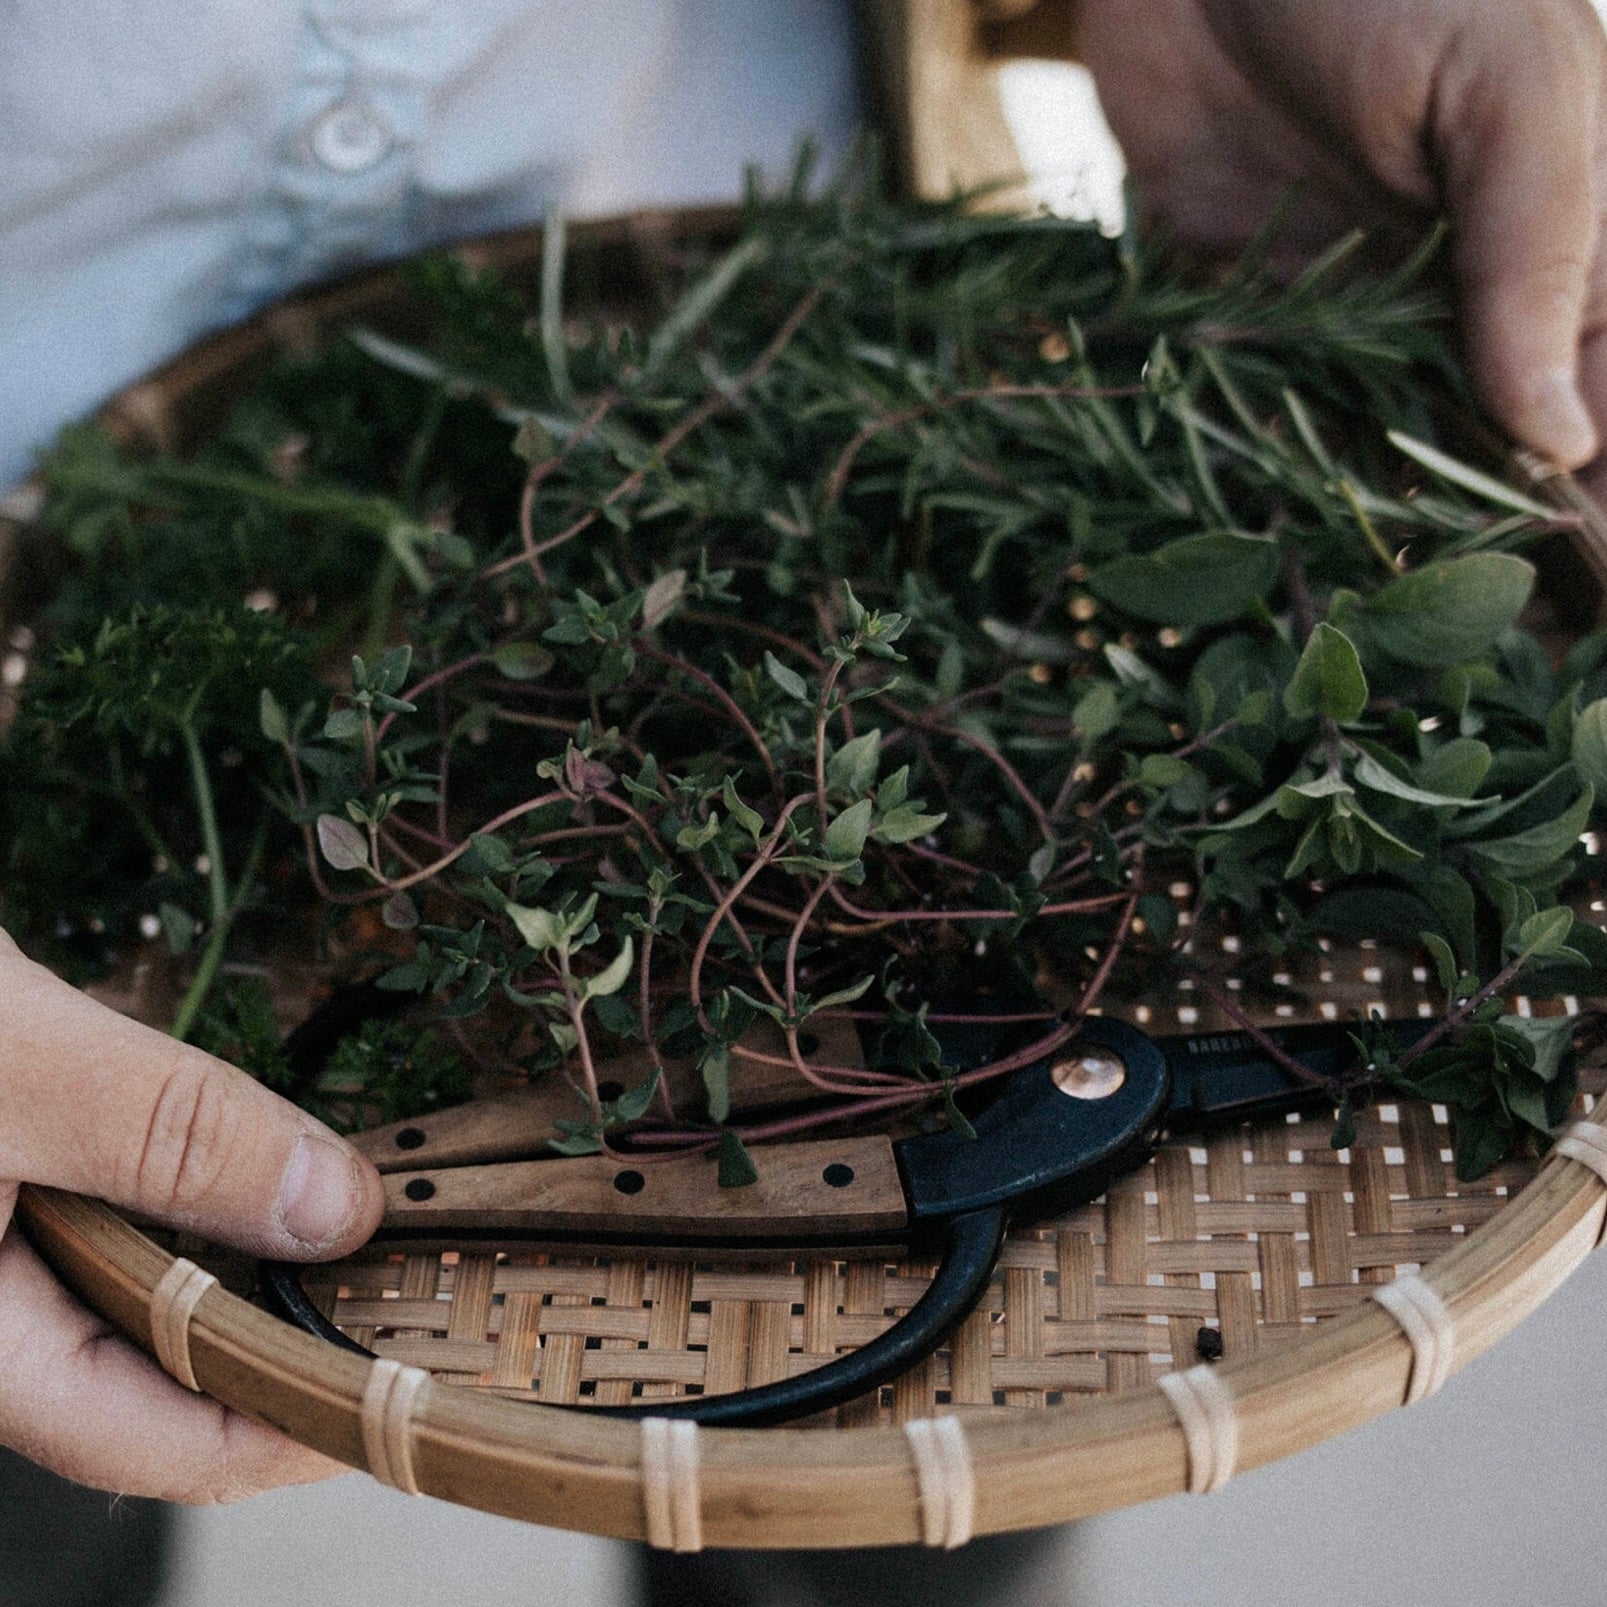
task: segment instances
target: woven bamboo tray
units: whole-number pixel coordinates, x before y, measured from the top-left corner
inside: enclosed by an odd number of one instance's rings
[[[1163,1149],[1099,1202],[1011,1236],[988,1295],[943,1351],[878,1394],[792,1429],[698,1431],[696,1481],[682,1481],[669,1521],[644,1478],[643,1426],[539,1405],[586,1406],[751,1386],[816,1366],[880,1333],[918,1298],[933,1268],[916,1262],[772,1259],[740,1263],[472,1250],[364,1253],[306,1278],[315,1301],[354,1337],[391,1362],[428,1370],[397,1447],[374,1437],[371,1363],[298,1333],[249,1303],[250,1267],[216,1248],[145,1233],[96,1201],[25,1187],[18,1215],[60,1276],[134,1341],[153,1350],[151,1295],[180,1254],[219,1274],[189,1319],[188,1354],[201,1389],[339,1459],[447,1499],[536,1522],[679,1546],[824,1547],[944,1540],[930,1479],[919,1474],[905,1424],[947,1415],[962,1422],[977,1534],[1053,1524],[1202,1484],[1201,1454],[1156,1378],[1197,1364],[1201,1328],[1219,1333],[1223,1355],[1211,1374],[1231,1399],[1238,1470],[1276,1460],[1402,1404],[1422,1366],[1401,1325],[1371,1292],[1417,1269],[1450,1313],[1453,1370],[1470,1361],[1545,1299],[1603,1236],[1607,1188],[1578,1161],[1508,1162],[1473,1185],[1456,1182],[1444,1110],[1386,1103],[1361,1114],[1351,1150],[1333,1151],[1328,1119],[1284,1119]],[[105,419],[126,437],[182,449],[275,351],[302,349],[352,320],[405,336],[411,316],[397,277],[381,273],[295,300],[203,345],[110,404]],[[1259,991],[1233,977],[1232,947],[1223,944],[1218,969],[1251,1014],[1266,1022],[1432,1014],[1421,956],[1339,945]],[[637,217],[576,232],[576,251],[601,300],[638,301],[686,235],[719,234],[727,219],[714,214]],[[1186,993],[1135,1005],[1131,1017],[1154,1033],[1232,1026]],[[516,276],[539,260],[539,238],[526,232],[472,248]],[[1607,877],[1591,839],[1585,914],[1601,922]],[[1579,1115],[1607,1088],[1607,1067],[1587,1056]],[[9,532],[0,518],[0,570]]]

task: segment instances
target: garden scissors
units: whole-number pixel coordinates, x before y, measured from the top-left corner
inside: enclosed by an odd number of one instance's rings
[[[1264,1033],[1307,1077],[1276,1063],[1249,1032],[1220,1032],[1154,1037],[1113,1018],[1090,1017],[1063,1047],[1002,1078],[991,1102],[971,1119],[974,1137],[953,1128],[896,1139],[875,1135],[778,1142],[755,1150],[759,1181],[739,1188],[718,1188],[713,1161],[699,1153],[637,1164],[618,1155],[504,1160],[538,1153],[552,1133],[553,1096],[534,1089],[371,1130],[354,1139],[384,1172],[388,1208],[377,1239],[507,1244],[511,1239],[589,1248],[625,1245],[698,1254],[806,1252],[922,1254],[940,1261],[926,1293],[899,1322],[861,1349],[796,1377],[724,1395],[687,1397],[636,1406],[584,1408],[624,1416],[683,1417],[718,1425],[766,1425],[817,1412],[864,1394],[925,1359],[964,1320],[988,1286],[1008,1226],[1052,1216],[1097,1198],[1115,1178],[1145,1163],[1161,1133],[1225,1125],[1329,1102],[1337,1076],[1357,1059],[1356,1041],[1343,1024],[1274,1028]],[[293,1266],[265,1263],[264,1288],[282,1315],[311,1332],[358,1351],[308,1300]],[[965,1070],[998,1057],[1012,1029],[984,1023],[933,1026],[946,1065]]]

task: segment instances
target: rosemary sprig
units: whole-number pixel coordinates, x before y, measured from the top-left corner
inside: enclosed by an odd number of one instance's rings
[[[1607,767],[1607,640],[1587,636],[1557,665],[1521,624],[1536,574],[1522,550],[1568,525],[1504,485],[1453,425],[1468,404],[1430,254],[1385,280],[1355,275],[1340,253],[1283,286],[1254,268],[1201,284],[1144,243],[1061,222],[893,204],[852,174],[815,200],[754,196],[735,244],[691,246],[685,283],[658,324],[637,328],[581,301],[552,234],[538,308],[447,258],[417,272],[433,333],[418,347],[368,333],[271,375],[194,461],[130,460],[94,433],[71,433],[48,468],[50,525],[76,556],[42,625],[51,639],[0,762],[6,922],[40,953],[103,962],[160,906],[208,933],[181,1025],[190,1027],[227,948],[272,951],[273,904],[322,908],[331,952],[368,951],[446,1022],[477,1021],[476,1054],[573,1079],[578,1104],[559,1142],[582,1153],[631,1124],[639,1146],[719,1145],[726,1173],[745,1176],[741,1144],[852,1109],[963,1120],[954,1093],[1064,1039],[1080,1013],[1191,969],[1190,934],[1232,932],[1250,981],[1331,934],[1427,946],[1449,996],[1442,1035],[1392,1064],[1358,1032],[1380,1075],[1453,1105],[1465,1172],[1545,1135],[1572,1089],[1558,1034],[1495,1018],[1504,988],[1551,996],[1600,988],[1607,940],[1568,906]],[[1067,1011],[1006,1060],[943,1077],[921,1012],[1029,987],[1046,968],[1060,974]],[[787,1066],[837,1103],[756,1127],[736,1118],[745,1066]],[[185,726],[141,654],[165,631],[205,683],[206,722]],[[847,1014],[883,1031],[876,1069],[831,1065],[807,1048],[809,1022]],[[654,1077],[611,1099],[597,1073],[606,1047],[647,1043]],[[703,1108],[672,1107],[661,1068],[677,1056],[703,1067]],[[357,645],[351,678],[313,672]],[[757,1048],[747,1027],[766,1015],[780,1047]],[[1185,926],[1167,889],[1196,890]]]

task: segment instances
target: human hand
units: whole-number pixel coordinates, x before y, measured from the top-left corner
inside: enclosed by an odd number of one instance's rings
[[[311,1482],[346,1468],[170,1380],[152,1359],[79,1304],[56,1280],[10,1221],[20,1180],[80,1191],[259,1254],[298,1260],[332,1257],[356,1247],[374,1230],[384,1205],[377,1172],[338,1137],[234,1068],[99,1005],[29,960],[0,932],[0,1442],[60,1474],[95,1487],[195,1504],[237,1499],[278,1485]]]
[[[1530,0],[1497,6],[1486,0],[1084,0],[1081,46],[1146,207],[1171,221],[1185,243],[1207,254],[1227,254],[1242,246],[1294,185],[1302,186],[1282,244],[1291,255],[1308,255],[1358,225],[1397,247],[1416,239],[1436,214],[1447,217],[1468,357],[1486,405],[1518,442],[1570,469],[1591,465],[1583,478],[1598,497],[1607,497],[1607,457],[1597,456],[1607,429],[1607,258],[1600,228],[1607,191],[1607,38],[1588,0]]]

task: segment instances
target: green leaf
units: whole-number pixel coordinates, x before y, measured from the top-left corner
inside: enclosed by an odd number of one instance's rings
[[[1271,694],[1266,691],[1256,691],[1248,694],[1240,701],[1234,717],[1242,725],[1264,725],[1268,723],[1268,717],[1271,711]]]
[[[725,1123],[730,1111],[730,1056],[728,1044],[715,1040],[706,1046],[700,1065],[700,1071],[706,1092],[709,1118],[716,1123]]]
[[[622,1040],[639,1039],[641,1023],[635,1003],[621,993],[597,998],[591,1004],[599,1027],[612,1036]]]
[[[1432,792],[1404,782],[1366,752],[1361,752],[1352,772],[1356,783],[1371,790],[1427,807],[1444,807],[1463,808],[1488,801]]]
[[[1544,1133],[1550,1125],[1544,1085],[1525,1077],[1511,1079],[1503,1089],[1506,1104],[1513,1116],[1526,1126]]]
[[[1226,832],[1242,830],[1255,825],[1275,814],[1281,815],[1285,812],[1279,807],[1282,794],[1290,789],[1280,788],[1278,792],[1263,797],[1240,814],[1213,828],[1217,832]]]
[[[556,661],[554,655],[539,643],[532,641],[515,641],[502,644],[492,653],[492,661],[500,674],[512,681],[527,681],[539,678],[552,669]]]
[[[1573,1041],[1576,1019],[1567,1016],[1537,1017],[1503,1017],[1503,1029],[1518,1033],[1531,1043],[1534,1053],[1533,1072],[1542,1082],[1550,1084],[1571,1070],[1573,1058]]]
[[[558,453],[557,442],[551,430],[536,416],[528,415],[519,423],[512,444],[512,451],[532,468],[547,461]]]
[[[1435,911],[1425,900],[1395,887],[1374,885],[1341,885],[1318,902],[1309,919],[1313,930],[1351,940],[1361,939],[1404,944],[1417,940],[1426,923],[1435,920]]]
[[[862,851],[873,822],[874,803],[870,798],[864,798],[850,806],[835,817],[827,827],[824,844],[827,855],[834,861],[847,861],[857,859]]]
[[[469,848],[458,861],[458,866],[466,875],[488,877],[507,875],[515,869],[516,861],[513,852],[502,839],[493,834],[471,833],[469,841]]]
[[[364,716],[360,710],[352,708],[335,709],[327,716],[322,733],[326,738],[335,741],[348,741],[362,737],[365,727]]]
[[[622,1122],[638,1121],[645,1113],[661,1080],[661,1069],[655,1068],[651,1076],[619,1096],[613,1107],[615,1117]]]
[[[411,897],[403,890],[390,895],[384,902],[381,909],[382,920],[387,927],[396,930],[411,930],[419,925],[420,917],[417,907]]]
[[[1073,663],[1078,655],[1074,642],[1067,636],[1054,635],[1041,631],[1034,631],[993,618],[984,617],[978,622],[981,630],[1008,654],[1019,659],[1054,665]]]
[[[547,1147],[559,1154],[568,1157],[577,1157],[601,1153],[602,1143],[599,1135],[582,1131],[571,1133],[562,1137],[550,1138],[546,1141]]]
[[[189,952],[194,942],[198,924],[190,913],[172,902],[162,901],[157,908],[158,919],[170,953],[176,957]]]
[[[828,787],[857,797],[867,792],[875,783],[879,766],[881,731],[873,728],[845,743],[834,752],[827,761],[826,776]]]
[[[292,739],[289,723],[277,699],[269,688],[263,687],[260,692],[259,705],[259,727],[266,740],[278,746],[288,746]]]
[[[1269,592],[1278,574],[1279,550],[1276,541],[1232,531],[1219,531],[1176,539],[1148,554],[1120,557],[1092,571],[1087,584],[1097,596],[1139,619],[1177,626],[1220,624],[1239,617]]]
[[[1097,682],[1079,698],[1073,709],[1072,722],[1087,743],[1092,744],[1115,728],[1120,718],[1120,704],[1116,688],[1107,682]]]
[[[642,605],[642,624],[645,631],[654,629],[672,614],[685,594],[689,573],[683,568],[676,568],[656,577],[644,594]]]
[[[1574,724],[1571,742],[1571,754],[1581,779],[1593,787],[1599,796],[1607,792],[1607,697],[1590,702],[1579,714]]]
[[[386,527],[384,539],[387,548],[396,561],[402,572],[420,595],[427,594],[432,584],[429,572],[419,555],[419,548],[434,545],[434,532],[415,520],[399,517],[390,520]]]
[[[1503,482],[1464,463],[1439,449],[1397,430],[1391,430],[1386,433],[1389,441],[1406,455],[1446,480],[1474,494],[1523,514],[1549,522],[1555,516],[1552,511]]]
[[[657,375],[729,295],[742,275],[761,259],[768,248],[768,242],[760,236],[749,236],[731,250],[705,274],[691,285],[650,337],[640,379],[645,380]]]
[[[1370,643],[1404,663],[1432,667],[1448,666],[1485,653],[1513,623],[1529,599],[1535,576],[1533,566],[1512,554],[1482,552],[1429,564],[1388,583],[1363,603],[1355,616]]]
[[[726,776],[722,784],[722,796],[730,815],[750,836],[756,849],[760,843],[764,826],[763,820],[759,813],[740,799],[731,776]]]
[[[548,379],[554,393],[562,402],[570,402],[573,397],[573,387],[568,367],[568,346],[563,313],[563,283],[566,260],[566,219],[557,205],[549,204],[543,216],[541,273],[538,324]]]
[[[1158,945],[1164,947],[1169,945],[1178,927],[1178,910],[1171,899],[1161,894],[1151,893],[1140,896],[1137,905],[1137,914],[1143,921],[1150,935]]]
[[[1302,653],[1293,676],[1283,694],[1283,708],[1296,719],[1325,715],[1342,724],[1357,720],[1365,708],[1368,697],[1368,686],[1354,645],[1344,633],[1324,622],[1316,625]]]
[[[564,920],[552,911],[544,908],[531,908],[509,902],[504,912],[513,922],[524,942],[540,954],[558,947],[564,941],[567,929]]]
[[[1453,1120],[1456,1178],[1463,1182],[1477,1181],[1501,1161],[1511,1146],[1515,1134],[1505,1120],[1485,1111],[1459,1106],[1454,1109]]]
[[[800,675],[777,660],[772,653],[766,651],[763,657],[764,667],[771,681],[788,696],[801,703],[808,703],[810,699],[806,683]]]
[[[863,997],[876,980],[875,975],[870,975],[849,987],[829,993],[811,1004],[810,1014],[855,1002]]]
[[[906,800],[908,794],[909,766],[904,765],[882,780],[876,788],[876,803],[885,812],[891,812]]]
[[[1445,865],[1397,867],[1393,873],[1405,879],[1415,895],[1423,900],[1437,919],[1438,929],[1450,940],[1463,970],[1471,968],[1476,961],[1476,899],[1472,888],[1465,877]]]
[[[911,805],[904,804],[888,811],[876,825],[876,835],[884,843],[895,845],[915,840],[934,832],[948,818],[947,813],[929,814],[921,812]]]
[[[1566,946],[1574,920],[1571,911],[1563,907],[1552,907],[1538,911],[1523,922],[1518,932],[1518,945],[1521,952],[1537,959],[1543,959],[1557,954]]]
[[[695,853],[712,842],[719,835],[720,823],[718,812],[711,809],[708,818],[700,825],[689,825],[681,829],[676,835],[676,845],[686,853]]]
[[[1325,773],[1304,782],[1291,782],[1280,788],[1278,794],[1279,812],[1289,818],[1304,819],[1310,813],[1309,802],[1339,797],[1354,796],[1354,790],[1341,775]]]
[[[1336,1150],[1352,1148],[1357,1140],[1357,1130],[1351,1102],[1348,1095],[1341,1103],[1336,1114],[1335,1124],[1330,1140],[1330,1146]]]
[[[1138,768],[1138,780],[1145,786],[1163,791],[1181,783],[1195,773],[1187,763],[1168,754],[1152,754],[1145,755]]]
[[[975,1127],[958,1105],[955,1099],[953,1078],[945,1078],[943,1086],[946,1118],[950,1129],[969,1141],[974,1141],[978,1137]]]
[[[377,987],[387,991],[403,991],[421,993],[430,986],[435,977],[434,956],[429,944],[421,940],[412,959],[383,973],[377,980]]]
[[[1466,852],[1479,863],[1502,877],[1517,878],[1548,872],[1572,851],[1588,821],[1594,796],[1593,789],[1587,786],[1572,806],[1555,819],[1502,839],[1466,843]]]
[[[718,1185],[722,1188],[734,1188],[747,1186],[757,1182],[759,1174],[750,1155],[735,1130],[722,1127],[718,1155]]]
[[[369,842],[367,836],[349,821],[335,815],[325,814],[319,816],[316,823],[316,833],[323,858],[336,870],[363,870],[369,867]]]
[[[1456,986],[1459,975],[1459,969],[1451,946],[1439,934],[1429,931],[1419,932],[1420,940],[1433,961],[1437,978],[1442,988],[1449,994]]]
[[[961,688],[965,667],[965,655],[958,641],[950,640],[944,645],[934,677],[934,688],[940,699],[951,699]]]
[[[369,677],[369,691],[379,695],[394,697],[404,685],[411,666],[413,649],[410,645],[404,644],[387,650]]]
[[[1401,861],[1417,861],[1423,858],[1423,852],[1384,827],[1352,800],[1345,805],[1346,814],[1357,824],[1361,840],[1375,862],[1381,865],[1393,865]],[[1347,875],[1356,867],[1346,866]]]
[[[1428,755],[1417,767],[1417,781],[1426,791],[1461,799],[1471,798],[1489,771],[1493,755],[1488,745],[1475,739],[1457,738],[1443,744]]]
[[[571,614],[562,618],[542,632],[542,639],[560,646],[578,646],[592,641],[592,630],[585,618],[578,614]]]
[[[616,993],[622,988],[629,976],[634,960],[634,946],[632,937],[626,934],[619,954],[600,972],[580,983],[580,996],[583,1001]]]

